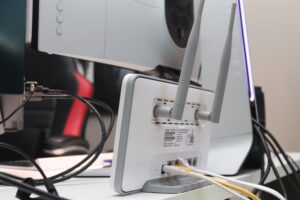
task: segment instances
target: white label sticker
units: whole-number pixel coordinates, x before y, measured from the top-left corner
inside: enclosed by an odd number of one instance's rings
[[[164,139],[163,146],[166,147],[175,147],[186,146],[190,146],[194,145],[195,141],[195,137],[194,130],[192,129],[183,128],[181,129],[175,129],[169,128],[171,129],[166,129],[164,132]]]

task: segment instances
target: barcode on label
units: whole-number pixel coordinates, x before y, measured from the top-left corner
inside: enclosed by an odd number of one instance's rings
[[[165,132],[164,141],[166,142],[170,142],[174,140],[175,140],[175,132]]]

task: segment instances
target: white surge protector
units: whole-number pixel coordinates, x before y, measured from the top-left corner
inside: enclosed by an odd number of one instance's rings
[[[153,114],[154,107],[157,105],[173,106],[173,102],[177,89],[177,84],[158,79],[151,77],[130,74],[125,77],[123,81],[118,117],[114,150],[114,157],[111,180],[113,186],[116,192],[123,194],[137,192],[141,190],[146,181],[165,176],[161,174],[162,166],[176,160],[179,157],[192,160],[193,164],[198,168],[205,169],[207,164],[207,158],[209,147],[211,128],[211,123],[206,121],[195,121],[195,112],[197,109],[209,111],[211,110],[214,94],[210,91],[191,87],[188,94],[187,103],[183,118],[183,122],[169,119],[155,118]]]

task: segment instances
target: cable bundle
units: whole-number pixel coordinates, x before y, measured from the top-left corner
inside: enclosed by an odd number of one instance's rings
[[[244,186],[258,189],[258,190],[266,192],[276,197],[281,200],[286,200],[286,198],[281,195],[281,194],[274,190],[265,186],[250,183],[238,180],[233,179],[213,173],[208,171],[202,170],[197,169],[189,165],[189,163],[185,160],[181,158],[177,158],[181,161],[182,165],[183,166],[164,166],[163,169],[165,173],[168,173],[174,175],[183,175],[196,177],[200,179],[205,180],[214,185],[215,185],[220,188],[243,200],[249,200],[249,198],[252,200],[260,200],[260,197],[259,197],[252,192],[248,190],[241,187],[240,186],[240,185]]]
[[[28,83],[25,87],[27,92],[29,93],[28,98],[25,99],[24,103],[15,109],[10,115],[0,122],[0,125],[4,123],[8,120],[17,112],[24,107],[26,103],[30,101],[32,98],[45,99],[67,99],[71,98],[76,99],[82,102],[88,106],[96,115],[99,121],[101,129],[101,140],[99,143],[84,159],[68,169],[54,176],[46,177],[45,173],[37,163],[27,154],[20,149],[4,143],[0,143],[0,148],[3,148],[11,150],[21,155],[32,163],[42,175],[43,179],[32,180],[32,184],[28,184],[23,178],[4,173],[0,173],[0,180],[3,184],[19,188],[18,194],[23,194],[23,197],[16,196],[21,199],[31,199],[30,196],[31,194],[35,194],[40,197],[35,199],[56,200],[65,200],[65,198],[59,197],[54,185],[55,184],[75,177],[81,173],[93,164],[97,159],[101,153],[105,143],[109,136],[113,128],[115,118],[113,110],[106,104],[97,100],[77,96],[70,93],[66,91],[58,90],[52,90],[45,88],[41,86],[37,86],[36,83]],[[104,121],[102,116],[93,104],[97,105],[104,109],[109,113],[111,120],[108,128],[106,129]],[[34,187],[40,185],[44,185],[48,192],[42,190]]]
[[[282,191],[282,194],[286,197],[284,198],[288,199],[288,196],[286,192],[286,188],[282,181],[274,163],[272,156],[272,152],[275,155],[283,168],[287,177],[289,182],[295,190],[300,196],[300,178],[298,173],[296,173],[300,170],[298,165],[292,158],[288,156],[279,143],[270,131],[268,130],[261,124],[256,120],[252,119],[253,126],[256,134],[257,134],[261,141],[267,158],[267,166],[265,170],[263,171],[261,179],[259,183],[259,184],[263,185],[265,182],[271,171],[271,168],[274,173]],[[287,166],[284,164],[284,160],[286,162]],[[256,190],[255,193],[257,192]]]
[[[197,169],[189,165],[188,162],[183,159],[179,158],[184,166],[164,166],[164,171],[173,174],[181,174],[190,176],[194,176],[207,181],[223,189],[237,197],[241,199],[249,198],[255,200],[261,199],[256,195],[259,191],[268,193],[276,197],[281,200],[287,200],[288,196],[286,192],[286,188],[282,181],[278,171],[275,165],[272,157],[272,153],[274,154],[280,163],[290,183],[295,190],[300,196],[300,177],[298,173],[300,169],[299,165],[289,156],[288,156],[279,143],[270,131],[265,128],[264,126],[254,119],[252,119],[253,125],[255,132],[258,136],[263,146],[265,154],[267,158],[267,167],[263,170],[261,179],[258,184],[254,184],[236,180],[232,179],[210,172],[202,170]],[[282,191],[282,195],[276,191],[267,187],[263,186],[272,169],[276,178],[280,186]],[[255,189],[253,193],[240,187],[227,182],[232,182],[237,184],[246,186]],[[284,160],[286,163],[285,165]]]

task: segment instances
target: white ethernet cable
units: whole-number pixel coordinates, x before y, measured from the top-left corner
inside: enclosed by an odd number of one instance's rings
[[[281,200],[287,200],[278,192],[268,187],[261,185],[250,183],[238,180],[226,177],[215,173],[203,170],[198,169],[189,165],[189,164],[186,160],[182,158],[178,158],[178,160],[180,160],[182,165],[189,168],[193,171],[197,173],[199,173],[203,175],[207,175],[218,178],[228,181],[236,183],[240,185],[248,186],[249,187],[258,189],[258,190],[266,192],[276,197]]]
[[[198,178],[202,180],[204,180],[222,189],[239,198],[243,200],[249,200],[248,198],[231,189],[230,189],[214,180],[200,173],[188,172],[175,166],[167,166],[167,165],[163,167],[163,171],[166,173],[168,173],[174,175],[179,175],[192,176]]]

